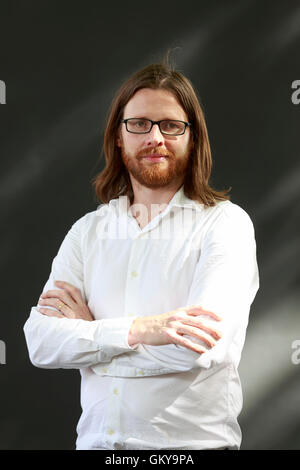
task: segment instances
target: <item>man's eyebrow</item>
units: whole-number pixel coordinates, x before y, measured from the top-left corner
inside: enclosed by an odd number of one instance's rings
[[[169,120],[174,121],[174,120],[177,121],[183,121],[183,119],[175,118],[166,117],[162,119],[159,119],[159,121]],[[143,116],[139,116],[137,117],[125,118],[128,119],[146,119],[151,121],[151,119],[147,117]]]
[[[133,119],[148,119],[148,120],[150,119],[144,116],[139,116],[137,117],[133,117]]]
[[[125,119],[148,119],[149,121],[149,118],[140,116],[130,116],[132,117],[124,118]]]

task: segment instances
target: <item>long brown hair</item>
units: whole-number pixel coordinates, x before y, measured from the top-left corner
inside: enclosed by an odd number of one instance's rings
[[[107,203],[112,199],[122,195],[127,195],[132,205],[133,199],[133,191],[129,175],[121,157],[120,149],[116,144],[116,137],[125,106],[137,91],[143,88],[162,89],[173,93],[186,113],[191,124],[192,149],[184,181],[184,192],[187,197],[208,206],[214,206],[217,201],[227,200],[230,198],[227,194],[230,190],[217,191],[210,187],[209,183],[212,167],[212,161],[210,145],[203,111],[195,91],[190,81],[181,73],[173,69],[168,64],[159,63],[149,65],[131,76],[121,87],[113,99],[108,116],[104,137],[103,151],[105,156],[106,166],[92,181],[98,199],[103,203]]]

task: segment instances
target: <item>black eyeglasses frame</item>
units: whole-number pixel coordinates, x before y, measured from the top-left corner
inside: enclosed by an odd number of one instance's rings
[[[127,119],[122,119],[121,122],[125,124],[127,132],[135,134],[145,134],[150,133],[153,127],[153,125],[157,124],[160,130],[160,131],[163,135],[176,136],[182,135],[186,132],[186,128],[191,126],[191,123],[179,120],[167,119],[162,120],[158,121],[153,121],[149,119],[144,118],[140,118],[142,119],[151,122],[151,126],[148,132],[136,132],[128,130],[127,123],[128,121],[132,120],[136,120],[139,118],[129,118]],[[186,125],[185,126],[183,132],[179,134],[174,134],[166,133],[162,131],[160,126],[161,122],[166,122],[164,121],[179,122],[180,122]]]

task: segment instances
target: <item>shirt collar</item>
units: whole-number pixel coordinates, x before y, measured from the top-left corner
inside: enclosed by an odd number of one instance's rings
[[[184,192],[184,186],[182,185],[177,191],[169,203],[170,208],[175,207],[188,208],[202,211],[203,209],[203,204],[200,203],[187,197]]]
[[[184,192],[184,186],[182,185],[177,191],[169,202],[168,207],[170,209],[174,207],[187,208],[202,211],[204,205],[197,201],[191,199],[186,196]],[[117,198],[110,200],[109,207],[114,211],[117,207],[123,213],[128,213],[130,205],[129,197],[124,195]]]

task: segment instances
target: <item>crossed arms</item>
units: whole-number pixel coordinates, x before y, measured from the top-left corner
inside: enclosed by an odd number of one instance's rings
[[[245,334],[250,306],[258,289],[258,274],[256,260],[256,249],[252,222],[244,212],[238,214],[239,222],[232,225],[226,214],[220,222],[220,230],[213,235],[207,234],[203,249],[190,290],[187,306],[149,317],[124,317],[95,320],[84,299],[82,284],[82,274],[74,270],[64,271],[65,267],[58,256],[54,261],[50,277],[38,302],[39,307],[33,307],[29,318],[24,327],[30,358],[34,365],[45,368],[75,368],[92,367],[98,374],[105,370],[108,375],[135,376],[142,370],[144,375],[155,375],[191,369],[195,367],[209,367],[226,359],[232,348],[241,348]],[[56,279],[62,279],[64,283],[56,284]],[[218,240],[218,233],[222,233],[222,241]],[[228,231],[228,236],[224,238],[224,230]]]

